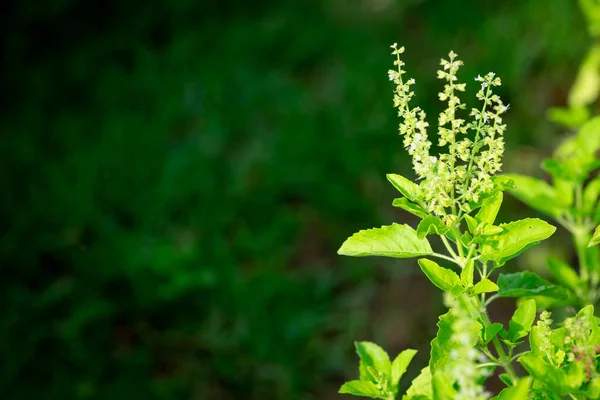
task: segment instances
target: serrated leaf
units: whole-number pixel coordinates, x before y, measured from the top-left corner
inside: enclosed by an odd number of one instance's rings
[[[473,284],[474,266],[474,262],[473,260],[469,260],[469,261],[464,267],[461,272],[460,276],[460,280],[463,286],[463,287],[468,288],[472,286]]]
[[[485,328],[484,332],[483,341],[486,345],[503,329],[503,325],[500,323],[493,323]]]
[[[460,278],[454,271],[440,266],[433,261],[426,259],[419,259],[418,261],[419,265],[425,274],[434,285],[444,291],[449,292],[454,287],[460,284]]]
[[[387,174],[386,176],[389,182],[401,193],[408,199],[412,201],[416,201],[418,199],[420,190],[419,191],[419,186],[414,183],[408,179],[400,175],[396,174]]]
[[[551,236],[555,232],[556,228],[544,221],[534,218],[529,218],[505,224],[499,225],[504,230],[499,234],[487,237],[482,244],[481,249],[481,259],[484,261],[496,261],[500,266],[510,259],[516,257],[528,248]]]
[[[534,300],[527,300],[519,305],[509,322],[509,337],[511,341],[515,342],[518,340],[528,335],[536,315],[536,304]]]
[[[503,200],[503,192],[497,192],[484,201],[478,213],[476,214],[475,219],[481,223],[487,223],[491,225],[493,224],[495,220]]]
[[[484,293],[496,292],[498,290],[498,286],[493,282],[490,280],[486,278],[485,278],[481,280],[473,287],[471,294],[476,295]]]
[[[442,235],[448,231],[450,228],[443,224],[440,218],[435,216],[430,215],[424,218],[419,224],[416,231],[418,237],[422,239],[429,234],[433,233],[435,234]]]
[[[391,379],[391,383],[393,388],[397,389],[397,386],[400,380],[406,371],[408,366],[418,351],[411,349],[406,349],[397,356],[394,360],[392,364]]]
[[[452,332],[452,323],[454,318],[450,312],[448,312],[438,317],[439,320],[437,324],[438,328],[438,331],[435,338],[431,342],[431,355],[429,364],[432,373],[439,371],[443,372],[450,363],[452,361],[449,356],[450,352],[458,346],[451,341]]]
[[[447,373],[449,369],[456,360],[451,357],[452,351],[461,345],[452,340],[453,333],[452,326],[455,318],[450,311],[445,314],[441,315],[437,324],[438,330],[436,337],[431,342],[431,355],[429,365],[433,374],[438,372]],[[482,328],[481,324],[477,322],[469,326],[470,334],[464,336],[469,338],[469,342],[462,345],[466,346],[475,347],[480,336]]]
[[[515,187],[508,190],[511,194],[532,208],[551,216],[555,217],[560,214],[560,209],[556,206],[559,204],[558,197],[554,188],[544,181],[526,176],[514,174],[504,175],[515,182]]]
[[[564,300],[568,298],[568,293],[565,288],[555,285],[543,279],[533,272],[523,271],[523,272],[508,274],[500,274],[497,283],[499,288],[498,295],[502,297],[544,296],[554,298],[560,300]]]
[[[551,273],[558,283],[576,292],[581,284],[579,277],[575,270],[567,264],[560,260],[553,258],[548,258],[547,261],[548,266]]]
[[[381,398],[379,390],[375,384],[369,381],[357,380],[352,380],[354,381],[347,382],[343,384],[339,391],[340,394],[349,394],[359,396],[367,397],[377,399]]]
[[[594,246],[600,243],[600,225],[596,227],[596,228],[588,245],[588,247]]]
[[[531,386],[532,382],[532,377],[525,377],[518,380],[516,385],[502,390],[499,395],[490,400],[529,400],[529,390]]]
[[[380,373],[389,381],[391,374],[391,363],[388,355],[381,347],[374,343],[366,341],[355,342],[356,351],[360,359],[360,364],[359,368],[361,381],[369,381],[376,382],[372,372]]]
[[[411,385],[404,396],[403,395],[402,400],[428,400],[432,399],[433,395],[432,386],[432,378],[429,367],[424,367],[421,371],[419,375],[412,381]]]
[[[421,218],[425,218],[428,214],[422,207],[417,204],[411,202],[406,198],[395,198],[392,204],[395,207],[401,208],[408,212]]]
[[[408,258],[431,254],[433,252],[429,243],[426,239],[419,239],[415,230],[406,224],[402,225],[394,223],[390,226],[386,226],[360,231],[346,240],[338,251],[338,254],[343,255],[359,257],[366,256],[381,256],[397,258]]]
[[[457,392],[453,386],[453,382],[449,382],[448,375],[440,372],[434,372],[432,380],[433,398],[436,400],[453,400],[456,398]]]

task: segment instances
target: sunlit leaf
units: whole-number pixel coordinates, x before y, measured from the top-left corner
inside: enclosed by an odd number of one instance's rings
[[[536,315],[536,304],[534,300],[528,300],[523,302],[522,302],[514,313],[509,323],[509,337],[511,341],[515,342],[519,339],[526,336],[530,330]]]
[[[419,259],[418,262],[421,268],[425,274],[433,284],[442,290],[447,292],[451,290],[452,288],[461,284],[459,276],[454,271],[440,266],[433,261],[426,259]]]
[[[498,192],[493,195],[484,201],[478,213],[476,214],[475,219],[480,222],[487,223],[491,225],[493,224],[495,220],[503,200],[503,192]]]
[[[401,208],[408,212],[421,218],[425,218],[428,214],[422,207],[415,203],[410,202],[407,198],[403,197],[394,199],[392,205],[395,207]]]
[[[392,185],[408,199],[414,201],[418,199],[419,195],[419,188],[416,184],[404,177],[400,175],[396,174],[387,174],[386,176],[388,180]]]
[[[530,177],[514,174],[504,175],[511,179],[515,182],[515,188],[508,190],[511,194],[532,208],[554,217],[560,214],[560,209],[556,206],[559,204],[558,197],[554,188],[544,181]]]
[[[358,380],[352,380],[354,381],[347,382],[343,384],[339,391],[340,394],[348,394],[376,399],[380,399],[380,391],[374,383],[368,381]]]
[[[596,245],[600,243],[600,225],[596,227],[596,228],[588,245],[588,247],[590,247]]]
[[[361,230],[346,240],[338,251],[338,254],[343,255],[360,257],[365,256],[381,256],[397,258],[408,258],[431,254],[432,252],[431,246],[427,240],[418,238],[416,231],[406,224],[402,225],[394,223],[390,226],[386,226],[365,230]]]
[[[419,224],[416,231],[418,237],[422,239],[429,234],[436,234],[441,235],[445,233],[449,230],[449,227],[443,224],[440,218],[431,215],[424,218]]]
[[[483,293],[487,293],[494,292],[498,290],[498,286],[493,282],[486,278],[485,278],[481,280],[473,287],[471,294],[473,295],[477,295]]]
[[[556,228],[546,222],[539,219],[529,218],[505,224],[500,225],[504,230],[500,233],[486,238],[482,244],[481,249],[481,259],[484,261],[496,261],[500,266],[510,259],[518,255],[528,248],[551,236],[555,232]]]
[[[406,371],[408,366],[418,351],[411,349],[406,349],[397,356],[394,360],[392,364],[391,371],[391,383],[394,388],[396,388],[400,380]]]

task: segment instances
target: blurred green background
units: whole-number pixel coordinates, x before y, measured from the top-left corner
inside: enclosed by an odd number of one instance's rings
[[[2,101],[0,283],[0,398],[5,399],[224,399],[338,399],[338,384],[357,375],[352,340],[375,340],[393,354],[407,347],[421,349],[409,375],[425,365],[438,316],[443,310],[439,295],[410,261],[341,258],[335,254],[343,240],[357,230],[397,222],[415,223],[411,216],[391,207],[395,192],[385,179],[385,172],[413,175],[399,136],[387,71],[391,66],[390,43],[406,45],[407,70],[417,81],[415,102],[427,110],[433,126],[442,107],[436,96],[442,85],[434,78],[439,60],[452,48],[466,63],[458,77],[468,83],[479,73],[496,72],[504,79],[500,95],[509,104],[505,171],[542,176],[538,162],[550,154],[565,132],[545,119],[547,107],[565,105],[565,97],[590,42],[582,14],[574,0],[483,1],[387,0],[287,0],[225,1],[160,0],[144,2],[54,0],[49,2],[26,0],[5,6],[1,18]],[[543,269],[544,257],[550,252],[571,258],[563,231],[506,267]],[[508,198],[502,220],[535,214]],[[474,105],[473,83],[465,101]]]

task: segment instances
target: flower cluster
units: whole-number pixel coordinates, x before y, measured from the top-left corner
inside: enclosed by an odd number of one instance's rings
[[[595,371],[594,366],[594,362],[599,350],[597,345],[590,343],[591,333],[591,326],[590,322],[587,318],[577,317],[565,319],[564,326],[567,332],[564,339],[566,345],[570,345],[571,350],[567,355],[568,361],[580,363],[586,372],[587,379],[591,379]]]
[[[546,357],[551,364],[559,366],[564,361],[565,355],[564,351],[560,350],[555,353],[555,346],[552,342],[552,331],[551,326],[554,321],[550,318],[552,314],[548,311],[543,311],[540,315],[539,319],[536,324],[538,334],[537,334],[540,341],[539,345],[539,349]]]
[[[484,194],[489,193],[493,188],[491,177],[501,169],[501,160],[504,149],[503,134],[506,128],[501,117],[508,109],[497,95],[493,93],[493,87],[500,86],[501,80],[491,72],[483,77],[479,76],[475,79],[482,85],[476,96],[483,103],[481,109],[472,109],[470,114],[472,121],[467,123],[464,119],[458,118],[457,111],[465,109],[466,105],[458,98],[458,93],[466,91],[466,84],[457,82],[457,72],[463,64],[452,51],[448,54],[449,60],[442,59],[440,63],[442,67],[437,73],[439,78],[445,81],[444,90],[439,93],[440,100],[447,103],[446,109],[438,115],[438,146],[442,147],[447,146],[447,153],[436,156],[430,154],[432,144],[427,135],[426,113],[418,107],[411,108],[409,103],[414,96],[411,86],[415,83],[414,79],[403,80],[404,63],[399,57],[404,51],[404,47],[399,48],[394,43],[392,54],[396,56],[394,64],[398,69],[388,71],[389,78],[396,86],[394,93],[394,104],[402,121],[399,126],[400,133],[404,138],[404,146],[412,157],[413,168],[417,176],[421,181],[420,187],[425,200],[423,206],[429,211],[441,217],[445,223],[452,224],[458,211],[468,213],[471,209],[470,202],[478,202]]]
[[[488,375],[488,371],[483,368],[479,368],[478,364],[487,361],[486,356],[475,347],[481,327],[461,305],[459,301],[451,296],[446,296],[446,303],[450,308],[450,312],[453,317],[451,341],[454,347],[450,354],[452,361],[450,372],[453,379],[458,386],[458,391],[455,397],[456,400],[485,400],[489,399],[490,395],[480,383]]]

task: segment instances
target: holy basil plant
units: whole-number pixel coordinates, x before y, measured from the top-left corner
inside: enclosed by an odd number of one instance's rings
[[[359,378],[343,384],[340,393],[387,400],[395,399],[400,395],[403,400],[489,399],[492,395],[485,389],[486,378],[495,373],[506,386],[494,399],[521,399],[600,398],[600,377],[596,357],[600,349],[600,331],[591,306],[585,307],[575,316],[564,321],[560,327],[552,329],[549,311],[536,322],[537,310],[545,304],[577,304],[574,299],[589,300],[591,295],[572,268],[557,260],[552,261],[557,283],[553,283],[532,272],[501,274],[496,278],[495,272],[526,250],[551,236],[557,228],[536,217],[507,222],[496,221],[505,191],[509,191],[546,213],[581,230],[589,230],[596,211],[600,182],[583,191],[583,180],[596,165],[593,152],[599,147],[600,129],[593,125],[584,125],[576,141],[582,141],[584,149],[576,142],[564,146],[554,160],[547,163],[549,170],[556,172],[557,185],[552,186],[517,176],[498,176],[504,150],[504,114],[509,108],[494,91],[502,81],[492,72],[475,78],[478,88],[476,95],[482,106],[468,111],[459,96],[466,90],[466,84],[458,82],[457,74],[462,64],[453,51],[442,61],[438,76],[445,84],[438,98],[447,105],[438,117],[437,144],[443,151],[433,154],[424,111],[412,105],[414,79],[405,79],[401,55],[405,49],[393,44],[394,68],[387,73],[394,86],[393,102],[401,120],[399,130],[412,161],[414,179],[388,173],[387,178],[400,194],[392,204],[418,217],[420,221],[415,227],[396,223],[355,233],[344,242],[337,253],[348,256],[379,256],[395,258],[416,258],[420,268],[433,285],[443,291],[448,312],[439,317],[437,336],[432,340],[430,360],[405,393],[399,393],[399,383],[416,351],[407,348],[392,360],[382,348],[371,342],[356,342],[359,359]],[[490,321],[486,306],[499,297],[517,298],[518,307],[507,324]],[[429,241],[438,237],[446,251],[436,252]],[[515,349],[528,341],[532,350],[516,354]],[[591,275],[599,263],[590,260],[586,274]],[[574,200],[566,201],[567,186],[572,189]],[[520,363],[527,375],[517,374],[516,362]],[[581,234],[580,243],[587,245],[590,238]],[[585,250],[585,258],[593,252]]]

